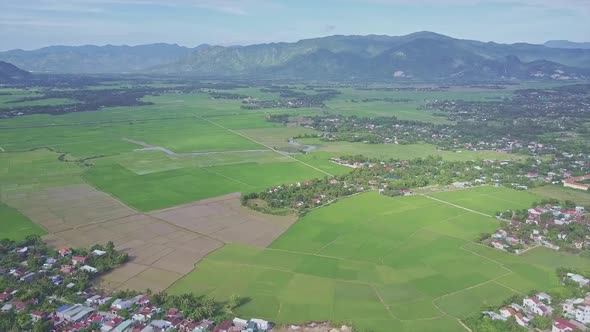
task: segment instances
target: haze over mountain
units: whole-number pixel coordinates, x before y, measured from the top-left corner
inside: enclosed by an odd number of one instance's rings
[[[6,61],[33,72],[78,73],[109,73],[136,72],[156,65],[173,62],[183,57],[190,55],[193,49],[173,44],[158,43],[138,46],[116,46],[112,45],[100,46],[87,45],[83,46],[52,46],[30,51],[15,50],[0,52],[0,60]]]
[[[0,61],[0,81],[9,81],[22,79],[27,77],[31,75],[30,73],[21,69],[17,67],[12,64],[2,61]]]
[[[552,40],[545,42],[543,45],[547,47],[558,48],[579,49],[590,49],[590,42],[574,42],[566,40]]]
[[[346,79],[351,78],[376,79],[537,79],[566,79],[590,77],[590,49],[556,48],[524,43],[504,44],[457,39],[430,32],[418,32],[403,36],[370,35],[366,36],[344,36],[340,35],[303,40],[293,43],[276,43],[229,47],[202,45],[193,49],[171,44],[155,44],[139,46],[91,46],[71,47],[59,46],[30,51],[17,50],[0,53],[0,60],[8,61],[28,70],[40,72],[89,73],[119,73],[123,72],[180,74],[200,76],[321,79]]]

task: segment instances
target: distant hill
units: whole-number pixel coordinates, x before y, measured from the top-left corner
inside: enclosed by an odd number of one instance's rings
[[[146,68],[176,61],[181,58],[190,55],[193,49],[173,44],[162,43],[137,46],[115,46],[111,45],[101,46],[79,46],[75,47],[65,46],[51,46],[32,51],[16,50],[0,52],[0,60],[9,62],[27,70],[34,72],[77,73],[115,73],[136,72]]]
[[[504,44],[457,39],[432,32],[418,32],[403,36],[370,35],[366,36],[344,36],[340,35],[301,40],[293,43],[276,43],[229,47],[210,45],[202,45],[192,49],[170,44],[155,44],[131,47],[127,46],[112,46],[50,47],[32,51],[18,51],[0,52],[0,60],[6,60],[28,70],[42,72],[89,73],[120,73],[124,72],[174,74],[214,77],[295,78],[304,79],[348,79],[353,78],[371,80],[394,79],[443,80],[532,79],[590,79],[590,49],[555,48],[524,43]]]
[[[553,48],[574,49],[590,49],[590,42],[573,42],[565,40],[550,40],[543,44],[544,46]]]
[[[12,64],[2,61],[0,61],[0,81],[6,81],[19,80],[30,76],[30,73],[21,69],[17,67]]]
[[[379,79],[397,78],[402,79],[459,79],[470,80],[493,79],[566,79],[590,77],[588,68],[575,68],[590,66],[590,50],[555,49],[542,46],[522,43],[509,45],[456,39],[431,32],[420,32],[397,37],[387,36],[334,36],[304,40],[294,43],[277,43],[232,47],[211,46],[203,47],[175,63],[154,67],[153,72],[204,75],[249,76],[271,78],[332,79],[348,78]]]

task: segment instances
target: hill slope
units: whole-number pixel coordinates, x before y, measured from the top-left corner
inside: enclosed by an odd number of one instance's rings
[[[192,49],[173,44],[151,44],[138,46],[115,46],[111,45],[101,46],[79,46],[75,47],[65,46],[51,46],[32,51],[16,50],[0,52],[0,60],[6,61],[33,72],[85,73],[110,73],[133,72],[158,65],[173,62],[192,53]]]
[[[565,40],[552,40],[544,43],[543,45],[547,47],[557,48],[574,49],[590,49],[590,42],[573,42]]]
[[[185,73],[199,75],[232,76],[236,75],[270,78],[334,79],[348,78],[379,79],[395,78],[436,79],[570,79],[574,78],[581,79],[590,77],[590,70],[575,68],[583,65],[590,66],[590,50],[555,49],[538,45],[524,44],[509,45],[457,39],[429,32],[421,32],[399,37],[381,36],[334,36],[304,40],[294,43],[277,43],[232,47],[210,46],[201,48],[182,60],[154,68],[154,72],[167,73]]]
[[[17,67],[12,64],[2,61],[0,61],[0,81],[4,81],[17,80],[25,78],[31,75],[30,73],[21,69]]]
[[[344,36],[340,35],[302,40],[294,43],[276,43],[226,47],[220,46],[202,45],[193,49],[167,44],[155,44],[131,47],[127,46],[92,46],[72,47],[56,46],[33,51],[18,50],[0,53],[0,60],[12,61],[17,65],[32,71],[79,73],[112,73],[131,72],[181,74],[200,76],[274,78],[325,79],[346,79],[350,78],[375,79],[418,79],[423,80],[442,79],[479,80],[488,79],[590,79],[590,49],[554,48],[524,43],[512,44],[502,44],[457,39],[430,32],[418,32],[403,36],[370,35],[366,36]]]

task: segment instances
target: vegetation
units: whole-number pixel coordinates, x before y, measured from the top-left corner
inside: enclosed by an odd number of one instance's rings
[[[36,220],[54,220],[51,202],[69,202],[67,196],[55,195],[66,187],[91,185],[140,211],[152,211],[202,199],[240,191],[245,204],[269,212],[301,212],[300,219],[267,249],[228,244],[201,260],[194,271],[171,286],[169,294],[153,294],[162,307],[179,307],[193,319],[210,316],[221,319],[232,315],[262,317],[279,323],[330,320],[354,325],[359,331],[463,331],[457,319],[470,319],[482,305],[494,306],[516,293],[557,287],[560,281],[553,273],[557,267],[585,269],[588,266],[587,251],[576,256],[539,247],[516,256],[480,244],[482,238],[489,238],[501,222],[494,218],[497,211],[519,211],[561,191],[560,200],[578,201],[588,193],[557,190],[562,178],[589,173],[582,117],[570,112],[579,105],[571,101],[583,97],[575,88],[560,90],[536,107],[553,106],[536,120],[525,105],[509,116],[515,121],[504,123],[498,119],[515,103],[526,103],[533,93],[516,84],[465,85],[453,87],[350,82],[328,84],[280,84],[262,81],[197,82],[188,79],[60,76],[51,82],[39,75],[0,91],[0,234],[15,241],[26,240],[27,235],[45,233],[13,208]],[[127,257],[113,251],[112,244],[88,248],[106,251],[106,256],[95,257],[80,249],[76,254],[88,255],[88,263],[104,274]],[[72,291],[49,290],[77,301],[75,292],[88,286],[92,277],[81,274]],[[20,316],[0,317],[13,329]],[[559,121],[563,133],[552,130],[550,119]],[[493,109],[494,119],[483,121],[480,116]],[[484,330],[498,323],[478,320]],[[50,211],[47,215],[32,217],[30,211]],[[27,264],[38,266],[40,260],[33,258]],[[495,328],[511,330],[513,323]],[[473,111],[461,118],[462,109]],[[461,110],[450,109],[453,101]],[[392,197],[415,193],[410,197]]]
[[[528,206],[539,198],[524,192],[501,188],[479,187],[434,195],[444,203],[421,196],[389,198],[375,193],[367,193],[344,199],[333,204],[307,213],[266,250],[234,245],[225,247],[208,256],[193,272],[182,279],[171,288],[172,293],[192,292],[223,298],[235,291],[252,300],[237,310],[240,315],[258,314],[281,323],[329,318],[333,320],[352,321],[358,329],[413,331],[421,319],[429,319],[423,331],[442,325],[449,331],[461,331],[462,327],[447,316],[463,318],[475,313],[483,302],[493,305],[516,293],[559,286],[559,279],[552,273],[557,265],[582,268],[588,264],[585,259],[540,248],[521,256],[510,255],[475,243],[479,233],[495,231],[499,221],[479,214],[511,206]],[[470,212],[443,202],[449,202],[478,211]],[[367,319],[383,321],[377,327]],[[240,274],[230,273],[239,267]],[[485,283],[493,278],[497,283]]]

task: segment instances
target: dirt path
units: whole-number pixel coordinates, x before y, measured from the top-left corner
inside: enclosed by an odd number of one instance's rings
[[[490,217],[494,218],[494,216],[487,214],[474,210],[458,205],[452,203],[436,198],[424,194],[420,194],[420,196],[422,196],[439,202],[461,209],[474,213],[488,217]]]
[[[275,149],[267,145],[247,136],[236,131],[221,125],[217,123],[197,115],[194,115],[195,118],[208,122],[212,124],[228,131],[232,133],[240,136],[255,143],[265,147],[272,151],[273,151],[283,156],[291,159],[313,169],[331,177],[334,177],[334,175],[320,169],[302,161],[295,158],[288,153]]]
[[[268,153],[273,151],[269,149],[256,149],[246,150],[224,151],[209,151],[201,152],[181,153],[177,153],[161,146],[157,146],[151,145],[145,142],[132,139],[128,138],[122,138],[122,140],[130,143],[139,145],[145,147],[141,149],[137,149],[134,151],[159,151],[164,153],[170,156],[182,158],[183,157],[191,157],[207,155],[227,154],[236,153]]]

